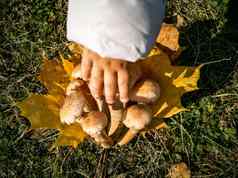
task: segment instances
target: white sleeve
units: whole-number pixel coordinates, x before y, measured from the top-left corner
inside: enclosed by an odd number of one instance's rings
[[[68,40],[79,43],[96,52],[103,57],[118,58],[128,61],[134,62],[141,58],[145,57],[154,44],[157,35],[158,35],[163,18],[165,9],[164,0],[69,0],[67,23],[67,36]]]

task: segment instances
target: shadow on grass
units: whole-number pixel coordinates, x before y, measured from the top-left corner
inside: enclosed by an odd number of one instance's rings
[[[214,21],[199,21],[192,24],[186,29],[182,30],[180,38],[180,42],[181,46],[190,47],[181,54],[178,60],[180,65],[188,65],[192,66],[200,64],[207,64],[202,68],[201,73],[201,77],[199,81],[199,87],[201,90],[189,93],[184,95],[182,99],[185,106],[193,102],[204,96],[214,95],[217,90],[224,89],[229,83],[234,73],[237,68],[238,58],[238,18],[236,18],[237,14],[237,6],[235,1],[230,1],[229,3],[227,12],[225,16],[228,21],[224,24],[216,24],[220,22]]]

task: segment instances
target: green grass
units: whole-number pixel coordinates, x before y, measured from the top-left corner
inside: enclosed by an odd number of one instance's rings
[[[183,104],[192,111],[178,114],[166,122],[170,127],[154,133],[147,134],[145,139],[142,135],[126,146],[113,149],[106,154],[100,148],[89,142],[83,142],[76,151],[69,148],[58,148],[50,152],[50,148],[58,133],[51,130],[40,130],[29,132],[28,129],[30,125],[26,119],[19,116],[19,111],[15,106],[15,102],[22,100],[31,92],[45,92],[44,88],[36,78],[41,62],[41,56],[43,52],[51,58],[57,55],[59,51],[63,51],[66,42],[65,33],[65,24],[67,3],[62,0],[37,0],[33,1],[27,0],[2,0],[0,14],[0,133],[0,177],[38,177],[93,177],[97,170],[105,170],[107,177],[165,177],[171,165],[183,161],[188,165],[192,172],[193,177],[209,177],[233,178],[238,177],[238,67],[237,63],[238,55],[238,28],[236,6],[235,1],[219,0],[169,0],[167,7],[167,15],[171,17],[178,14],[185,18],[185,25],[181,30],[180,44],[185,50],[182,54],[179,61],[179,65],[192,65],[212,62],[212,64],[205,66],[202,71],[202,76],[199,82],[201,90],[187,94],[183,98]],[[108,155],[103,163],[98,162],[102,154]]]

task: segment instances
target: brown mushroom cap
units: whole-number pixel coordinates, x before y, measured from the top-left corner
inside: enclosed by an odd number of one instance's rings
[[[83,130],[88,134],[93,137],[94,136],[99,134],[106,128],[108,121],[106,116],[103,112],[93,111],[94,112],[90,112],[87,116],[80,119],[79,122],[80,123]]]
[[[130,99],[133,101],[135,101],[149,104],[155,102],[160,96],[160,88],[159,84],[155,81],[148,79],[144,80],[143,80],[135,84],[135,86],[133,88],[131,93],[130,94]]]
[[[85,84],[85,82],[83,80],[75,79],[71,81],[67,87],[66,91],[66,95],[70,95],[71,93],[75,92],[80,89],[80,87],[84,86]]]
[[[82,97],[82,93],[78,92],[74,92],[67,96],[66,97],[63,105],[60,110],[60,118],[62,123],[72,124],[76,119],[76,118],[80,117],[83,111],[83,109],[85,102],[86,102],[84,97]]]
[[[143,129],[150,123],[152,118],[152,114],[151,110],[148,106],[140,104],[136,104],[138,105],[135,105],[128,107],[127,112],[125,118],[125,120],[123,122],[124,125],[129,128],[133,130],[138,131]]]

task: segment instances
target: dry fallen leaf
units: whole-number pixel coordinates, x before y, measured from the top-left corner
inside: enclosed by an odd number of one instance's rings
[[[179,45],[179,32],[177,28],[173,24],[169,24],[163,23],[161,28],[160,33],[156,40],[157,43],[160,49],[164,50],[166,53],[170,58],[172,62],[175,62],[176,58],[181,54],[182,50]]]
[[[69,48],[73,54],[69,60],[64,59],[62,55],[60,55],[60,59],[52,60],[44,59],[40,74],[39,79],[46,87],[48,90],[48,94],[46,95],[31,94],[27,99],[19,103],[18,104],[22,112],[21,114],[29,119],[32,125],[32,128],[43,128],[58,129],[60,133],[57,141],[56,142],[57,145],[69,145],[76,147],[86,136],[86,135],[78,124],[69,125],[64,125],[60,123],[59,114],[59,110],[62,105],[64,100],[66,87],[71,80],[70,76],[74,66],[80,62],[80,56],[82,49],[79,45],[73,44],[69,46]],[[163,122],[163,118],[168,118],[177,113],[186,110],[181,103],[181,96],[185,93],[198,89],[197,85],[200,75],[200,70],[201,66],[197,67],[189,67],[173,66],[171,63],[171,58],[173,54],[177,54],[180,49],[178,43],[178,38],[179,34],[175,31],[174,26],[163,26],[160,35],[163,37],[159,37],[160,46],[165,46],[169,51],[155,47],[151,52],[147,59],[137,62],[141,66],[145,74],[150,78],[158,81],[161,89],[161,96],[158,102],[151,106],[155,117],[149,129],[153,129],[155,128],[159,129],[167,125]],[[166,34],[170,32],[175,35]]]
[[[179,163],[172,166],[169,170],[168,176],[166,177],[173,178],[190,178],[191,176],[191,172],[188,168],[186,164],[182,162],[183,163]]]

